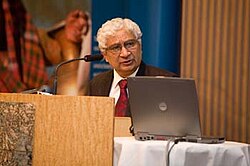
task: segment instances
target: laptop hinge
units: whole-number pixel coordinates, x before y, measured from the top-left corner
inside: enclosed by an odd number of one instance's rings
[[[195,135],[188,135],[183,138],[188,142],[197,142],[198,138],[199,139],[201,138]]]

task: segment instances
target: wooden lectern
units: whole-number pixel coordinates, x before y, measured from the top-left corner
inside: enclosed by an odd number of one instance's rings
[[[115,117],[114,133],[114,137],[131,137],[132,135],[132,133],[130,133],[131,122],[131,118],[129,117]]]
[[[28,94],[20,94],[0,93],[0,102],[17,102],[32,103],[35,107],[35,120],[33,141],[32,160],[32,165],[36,166],[45,165],[86,165],[97,166],[101,165],[112,166],[113,148],[114,122],[114,99],[106,97],[69,96]]]

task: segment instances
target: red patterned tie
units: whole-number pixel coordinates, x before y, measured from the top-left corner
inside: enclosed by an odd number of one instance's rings
[[[119,81],[118,86],[119,84],[120,90],[120,95],[118,100],[116,104],[116,107],[115,116],[119,117],[123,117],[127,115],[128,113],[128,98],[126,89],[127,87],[127,80],[124,79],[124,80]]]

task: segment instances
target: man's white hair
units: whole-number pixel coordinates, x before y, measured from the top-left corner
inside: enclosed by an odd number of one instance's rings
[[[109,20],[103,24],[101,28],[100,27],[97,33],[97,40],[99,48],[101,52],[104,52],[107,47],[106,45],[107,39],[108,37],[113,36],[114,36],[116,32],[122,29],[128,30],[130,32],[138,39],[141,44],[141,39],[142,33],[139,27],[136,23],[129,19],[125,18],[116,18]]]

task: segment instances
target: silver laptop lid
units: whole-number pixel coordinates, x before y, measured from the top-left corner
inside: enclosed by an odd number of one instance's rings
[[[146,133],[146,135],[155,136],[183,137],[184,136],[196,136],[200,137],[201,135],[200,123],[198,105],[198,100],[195,83],[193,79],[178,78],[168,77],[129,77],[128,80],[128,85],[130,108],[134,130],[135,136],[139,134]]]

